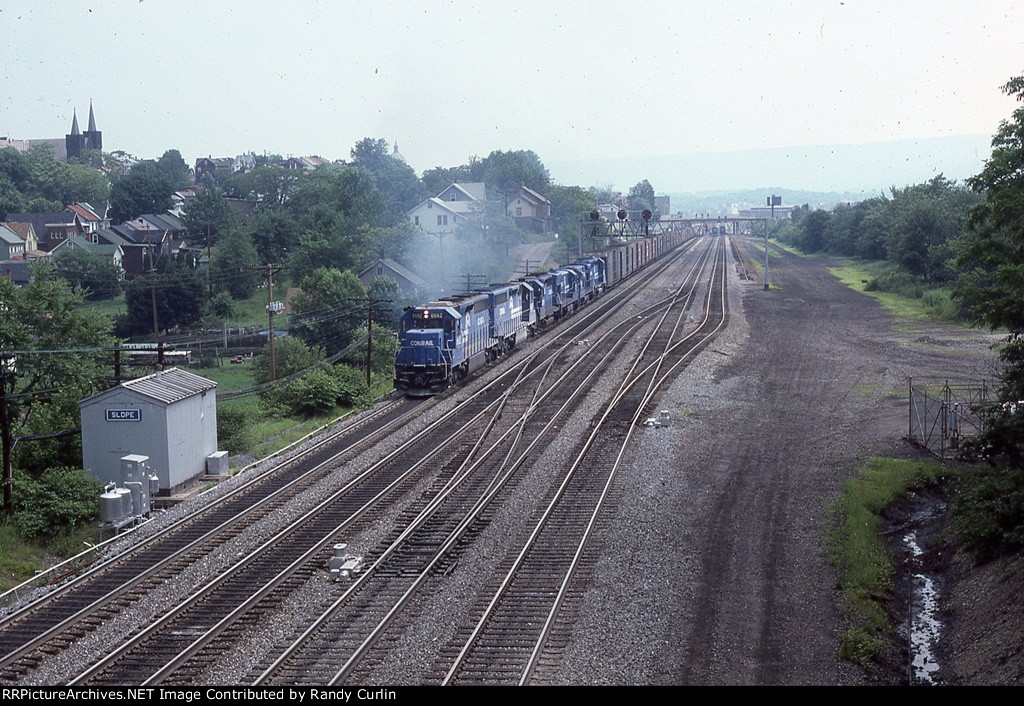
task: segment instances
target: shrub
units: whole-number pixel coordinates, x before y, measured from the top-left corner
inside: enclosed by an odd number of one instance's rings
[[[103,484],[82,468],[56,467],[45,470],[36,478],[20,473],[16,473],[13,524],[19,535],[26,539],[32,539],[65,535],[72,531],[76,526],[98,516],[99,500]]]
[[[323,349],[319,347],[310,347],[301,339],[294,336],[286,336],[275,339],[275,375],[277,379],[281,379],[292,374],[311,367],[323,361],[325,357]],[[264,352],[255,359],[253,365],[254,377],[257,383],[270,382],[269,342],[264,348]]]
[[[337,406],[340,392],[338,384],[328,370],[317,369],[304,376],[285,385],[282,391],[282,398],[293,413],[308,417],[328,413]]]
[[[224,402],[217,405],[217,421],[218,447],[228,451],[232,456],[250,451],[255,445],[257,441],[253,431],[253,424],[256,420],[256,414],[248,400],[244,402]]]
[[[893,269],[870,280],[865,287],[865,291],[873,291],[893,293],[915,299],[921,298],[925,290],[921,279],[916,276],[905,271]]]
[[[973,550],[981,562],[1024,548],[1024,468],[984,468],[975,473],[965,474],[959,485],[959,492],[955,501],[956,523],[967,547]]]
[[[267,404],[283,406],[290,414],[306,417],[328,414],[338,406],[353,407],[365,406],[371,400],[362,373],[345,365],[334,365],[314,370],[300,378],[273,389],[266,396]]]
[[[365,378],[364,372],[355,368],[344,365],[335,365],[330,368],[329,372],[336,382],[338,393],[338,404],[349,407],[360,407],[368,405],[371,401]]]

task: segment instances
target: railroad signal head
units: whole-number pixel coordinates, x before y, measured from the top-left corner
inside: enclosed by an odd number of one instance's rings
[[[643,219],[645,220],[649,220],[652,216],[652,212],[648,209],[644,209],[641,214]]]
[[[619,220],[625,220],[627,216],[628,215],[626,210],[625,209],[621,209],[617,212],[617,216]]]
[[[592,210],[589,215],[591,221],[596,221],[600,219],[600,213],[596,210]]]

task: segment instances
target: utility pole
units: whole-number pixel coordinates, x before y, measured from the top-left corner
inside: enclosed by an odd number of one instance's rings
[[[768,238],[768,222],[766,219],[765,224],[765,280],[764,289],[769,290],[769,274],[768,269],[769,257],[767,236]],[[774,206],[782,204],[782,196],[772,195],[766,198],[767,204],[771,210],[771,218],[774,222]]]
[[[373,333],[372,329],[374,306],[383,303],[391,303],[393,300],[381,299],[376,299],[372,297],[368,297],[367,302],[367,350],[365,362],[365,369],[367,389],[371,386],[372,341]]]
[[[369,391],[371,387],[371,376],[372,342],[372,317],[374,300],[372,298],[368,300],[367,323],[367,333],[368,331],[367,342],[366,369],[366,380],[367,390]]]
[[[768,222],[766,218],[765,222],[764,235],[765,261],[765,277],[764,290],[769,290],[769,259],[768,236]]]
[[[0,356],[0,431],[2,447],[3,483],[3,513],[5,518],[10,518],[13,513],[13,476],[12,455],[13,438],[10,415],[7,400],[8,374],[4,371],[5,359]]]
[[[209,296],[211,300],[213,296],[211,264],[211,244],[210,223],[207,223],[206,232],[207,256],[207,273]]]
[[[522,273],[524,277],[528,276],[532,273],[531,264],[532,262],[535,267],[538,267],[542,264],[540,260],[532,261],[528,258],[524,260],[523,270]],[[520,274],[520,270],[517,267],[516,274]]]
[[[121,345],[119,341],[114,344],[114,377],[111,387],[114,387],[120,384],[122,379],[121,370]]]
[[[274,315],[283,311],[284,307],[283,302],[273,302],[273,275],[277,272],[284,270],[289,269],[287,266],[267,263],[266,267],[266,273],[268,297],[268,302],[266,309],[268,316],[268,335],[270,362],[270,368],[271,382],[276,381],[276,365],[274,349],[274,330],[273,319]],[[250,265],[249,269],[261,270],[264,266],[260,265]]]
[[[154,336],[157,346],[157,370],[162,370],[164,362],[163,348],[163,344],[160,338],[156,298],[155,283],[156,273],[153,258],[153,247],[150,243],[149,253],[150,263],[150,268],[149,272],[151,293],[151,300],[153,320]]]
[[[474,289],[474,284],[477,284],[482,287],[487,283],[487,274],[475,274],[467,273],[465,276],[466,287],[463,293],[471,293]]]
[[[148,254],[149,254],[150,263],[149,276],[151,288],[151,299],[154,337],[158,340],[159,336],[158,317],[157,312],[155,286],[155,269],[153,259],[153,255],[152,246],[150,246]]]

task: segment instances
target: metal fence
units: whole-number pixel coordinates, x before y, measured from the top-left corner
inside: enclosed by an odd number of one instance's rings
[[[950,384],[947,380],[940,384],[916,384],[911,377],[908,381],[909,391],[909,438],[941,458],[952,458],[957,456],[965,440],[977,436],[983,431],[984,421],[981,411],[984,405],[991,402],[994,392],[991,386],[986,382],[962,384]]]

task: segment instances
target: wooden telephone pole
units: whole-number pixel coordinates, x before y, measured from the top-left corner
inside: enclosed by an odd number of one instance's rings
[[[382,299],[378,299],[371,297],[367,297],[367,350],[365,362],[365,369],[367,389],[371,387],[371,364],[372,342],[373,333],[372,329],[374,308],[375,305],[385,303],[391,303],[393,300]]]
[[[268,301],[266,308],[268,315],[268,329],[269,345],[270,367],[270,376],[272,382],[276,380],[276,365],[274,349],[274,326],[273,321],[274,315],[283,311],[284,307],[283,302],[273,302],[273,275],[278,272],[289,269],[286,265],[268,264],[266,265],[250,265],[249,269],[261,270],[266,269],[265,275],[267,283]]]

